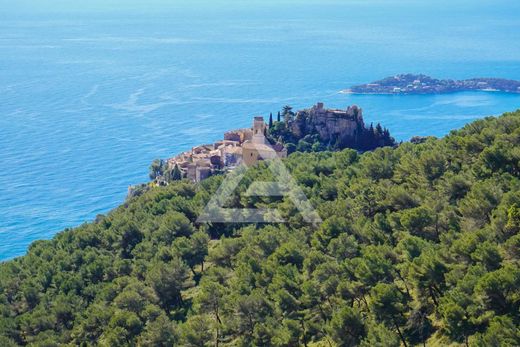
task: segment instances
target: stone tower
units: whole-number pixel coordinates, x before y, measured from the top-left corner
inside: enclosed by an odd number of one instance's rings
[[[254,117],[252,142],[254,144],[265,144],[266,141],[265,138],[266,125],[264,121],[263,117],[259,116],[258,117]]]

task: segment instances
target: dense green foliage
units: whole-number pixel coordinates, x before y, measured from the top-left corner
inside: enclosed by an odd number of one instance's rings
[[[196,185],[183,181],[152,189],[92,223],[60,233],[53,240],[34,242],[27,255],[0,265],[0,345],[56,346],[60,344],[115,346],[358,346],[438,345],[520,346],[520,178],[520,112],[474,122],[440,140],[428,139],[419,144],[405,143],[396,148],[382,148],[360,155],[353,151],[310,153],[295,153],[284,161],[324,221],[320,226],[306,225],[289,199],[236,195],[230,207],[276,206],[289,223],[272,225],[196,225],[196,217],[224,177],[215,176]],[[253,180],[272,180],[270,172],[264,163],[249,171],[237,191],[242,194]]]

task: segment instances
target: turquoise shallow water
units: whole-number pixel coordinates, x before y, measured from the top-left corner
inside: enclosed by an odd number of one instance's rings
[[[344,108],[351,104],[361,105],[367,122],[380,122],[402,141],[414,135],[442,135],[475,119],[520,108],[520,96],[497,93],[465,93],[425,96],[344,95],[337,92],[352,85],[404,72],[426,73],[439,78],[499,77],[520,79],[520,4],[516,1],[496,1],[488,4],[471,1],[431,2],[404,1],[286,2],[228,3],[220,2],[167,5],[158,1],[141,5],[138,1],[125,6],[103,5],[92,2],[87,9],[71,9],[63,2],[38,5],[22,1],[2,4],[0,15],[0,259],[8,259],[23,254],[32,241],[51,237],[64,228],[78,225],[112,209],[123,201],[129,185],[146,181],[149,163],[156,157],[167,157],[198,144],[218,139],[226,129],[249,126],[252,115],[274,113],[287,103],[299,109],[323,100],[328,106]]]

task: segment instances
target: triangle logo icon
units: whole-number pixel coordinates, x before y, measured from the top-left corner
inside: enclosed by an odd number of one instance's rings
[[[275,182],[263,182],[256,181],[251,184],[245,192],[245,196],[273,196],[289,198],[307,223],[315,225],[320,224],[322,220],[292,176],[274,149],[265,141],[255,141],[247,143],[248,148],[253,150],[258,157],[265,162],[272,175],[276,178]],[[197,223],[284,223],[284,219],[278,210],[262,208],[226,208],[225,206],[232,198],[234,193],[250,167],[243,162],[226,175],[222,183],[206,205],[203,211],[197,219]]]

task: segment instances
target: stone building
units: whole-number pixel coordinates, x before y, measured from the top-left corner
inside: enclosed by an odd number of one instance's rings
[[[252,129],[246,128],[248,129],[240,129],[229,131],[224,134],[224,140],[227,141],[232,141],[237,142],[241,144],[245,142],[246,141],[251,140],[253,133]]]
[[[223,166],[228,167],[235,167],[241,164],[243,156],[243,150],[241,146],[228,146],[224,148],[223,147],[222,152]]]
[[[242,144],[243,156],[243,162],[249,166],[257,164],[259,160],[264,160],[277,158],[283,158],[287,157],[287,150],[281,145],[272,146],[268,142],[265,135],[267,127],[264,121],[263,117],[255,117],[253,124],[253,135],[251,140],[247,141]]]

